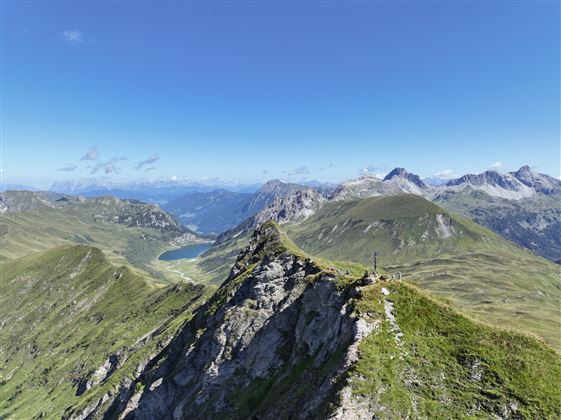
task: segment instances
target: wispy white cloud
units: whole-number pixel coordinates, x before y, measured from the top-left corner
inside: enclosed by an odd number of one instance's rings
[[[377,165],[370,165],[361,169],[359,172],[359,175],[372,175],[379,178],[384,178],[386,173],[388,172],[388,165],[384,163],[385,164]],[[330,166],[331,168],[331,163]]]
[[[93,161],[98,159],[99,155],[99,154],[98,150],[96,146],[91,146],[85,154],[81,159],[82,160],[88,160]]]
[[[102,170],[105,174],[118,173],[120,172],[120,168],[115,165],[114,163],[108,162],[101,162],[92,167],[90,174],[95,174],[99,171]]]
[[[144,172],[147,172],[152,171],[156,169],[156,167],[152,166],[153,167],[149,167],[144,170]]]
[[[146,159],[142,161],[138,162],[138,164],[134,168],[140,171],[144,169],[144,166],[149,165],[150,165],[156,162],[160,159],[158,154],[153,154]]]
[[[61,37],[63,41],[71,45],[77,45],[82,43],[84,39],[83,35],[80,31],[76,30],[65,30],[61,33]]]
[[[90,174],[95,174],[100,171],[102,171],[106,174],[113,174],[118,173],[122,170],[117,164],[117,162],[122,161],[128,159],[125,157],[115,157],[105,162],[98,162],[95,166],[91,167]]]
[[[364,169],[360,172],[359,171],[359,176],[369,176],[369,177],[373,176],[380,179],[382,179],[387,175],[384,173],[378,173],[370,172]]]
[[[293,170],[287,171],[283,171],[281,172],[289,177],[291,177],[301,175],[306,175],[310,174],[310,172],[309,168],[305,166],[302,166]]]
[[[493,163],[489,166],[489,169],[493,170],[497,170],[503,166],[503,162],[499,161],[497,161]]]
[[[451,169],[445,169],[443,170],[438,172],[434,174],[435,177],[444,178],[453,178],[457,177],[457,174]]]
[[[72,164],[68,164],[64,167],[62,167],[55,170],[60,171],[71,172],[77,169],[77,166]]]

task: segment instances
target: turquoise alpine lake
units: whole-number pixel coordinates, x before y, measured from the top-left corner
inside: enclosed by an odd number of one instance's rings
[[[178,249],[172,250],[165,252],[158,257],[159,260],[171,261],[171,260],[196,258],[211,247],[213,243],[198,243],[184,246]]]

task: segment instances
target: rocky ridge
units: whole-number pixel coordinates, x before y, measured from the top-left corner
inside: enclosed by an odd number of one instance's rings
[[[336,385],[349,361],[342,350],[363,337],[365,329],[354,315],[349,300],[358,293],[357,284],[344,286],[338,281],[339,272],[328,272],[307,257],[289,252],[276,226],[272,223],[266,223],[256,230],[248,247],[241,252],[228,278],[215,295],[184,328],[167,349],[143,374],[140,379],[144,384],[142,392],[122,396],[112,409],[114,414],[124,418],[206,418],[214,416],[232,417],[232,408],[236,407],[240,416],[249,415],[253,408],[247,407],[259,394],[265,381],[285,390],[286,394],[262,409],[259,418],[270,418],[274,412],[282,412],[286,415],[311,416],[328,409],[327,404],[338,390]],[[306,385],[309,380],[314,380],[318,387],[312,394]],[[245,390],[245,395],[240,394],[235,390]]]
[[[561,375],[560,358],[535,340],[481,326],[422,295],[416,289],[399,282],[388,282],[385,277],[352,275],[330,263],[315,261],[298,250],[271,221],[255,231],[248,246],[241,252],[228,277],[215,294],[181,330],[164,350],[150,361],[130,386],[89,413],[89,418],[159,419],[204,418],[309,418],[354,419],[448,416],[460,414],[504,419],[561,414],[554,404],[561,396],[551,386]],[[532,378],[534,398],[529,398],[521,378]],[[504,370],[507,363],[511,364],[512,385],[505,386]],[[534,357],[547,359],[548,373],[542,372]]]
[[[368,175],[362,176],[355,180],[348,181],[343,183],[332,192],[330,199],[336,201],[357,198],[364,198],[376,196],[384,196],[402,194],[413,194],[429,198],[433,193],[435,189],[423,182],[419,176],[408,172],[402,168],[394,168],[383,180],[373,175]]]

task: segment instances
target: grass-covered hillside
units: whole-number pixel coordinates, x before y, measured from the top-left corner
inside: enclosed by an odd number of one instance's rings
[[[372,254],[377,251],[379,264],[397,276],[400,271],[409,280],[414,281],[426,290],[448,299],[458,307],[488,323],[534,333],[556,348],[561,350],[561,318],[558,313],[561,300],[561,280],[558,266],[502,238],[482,226],[449,213],[436,205],[418,196],[403,195],[394,197],[372,198],[351,202],[329,203],[303,223],[287,227],[289,235],[298,245],[308,252],[328,258],[372,264]]]
[[[67,409],[76,405],[85,407],[109,392],[113,394],[134,375],[135,371],[174,334],[176,330],[204,300],[207,288],[186,283],[163,287],[155,286],[153,282],[127,267],[112,265],[100,250],[92,247],[75,245],[58,247],[46,252],[1,263],[0,326],[0,416],[4,418],[28,419],[41,417],[60,418]]]
[[[155,205],[108,197],[101,197],[88,199],[51,193],[40,193],[24,191],[8,191],[1,196],[4,211],[0,219],[0,260],[7,260],[47,250],[57,246],[68,244],[84,244],[102,249],[111,260],[118,264],[128,263],[146,270],[153,274],[159,274],[153,268],[153,262],[159,254],[177,244],[196,241],[206,240],[194,234]]]
[[[472,223],[454,218],[441,208],[427,200],[415,195],[400,195],[387,197],[374,197],[361,200],[332,202],[326,204],[304,222],[288,228],[288,232],[298,245],[312,253],[333,257],[371,262],[375,251],[381,264],[404,262],[450,253],[456,253],[473,246],[483,247],[490,238],[488,233]]]
[[[376,418],[390,419],[403,418],[559,418],[561,414],[561,391],[557,385],[561,379],[561,356],[533,337],[486,326],[457,313],[454,309],[428,296],[417,288],[402,282],[378,283],[365,288],[357,306],[358,313],[371,323],[378,323],[373,332],[358,344],[358,360],[350,370],[347,380],[349,392],[344,398],[344,406],[353,407],[360,412],[368,410],[377,412]]]

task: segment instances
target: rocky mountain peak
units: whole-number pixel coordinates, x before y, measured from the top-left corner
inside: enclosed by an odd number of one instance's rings
[[[264,184],[253,196],[248,206],[249,213],[256,213],[258,212],[267,206],[277,198],[288,194],[295,191],[308,189],[308,187],[292,183],[285,183],[277,179],[274,179]]]
[[[419,176],[408,172],[408,171],[403,168],[396,167],[389,173],[388,173],[384,179],[384,181],[388,181],[395,178],[402,178],[407,180],[422,188],[426,187],[426,185]]]
[[[297,222],[307,218],[327,201],[320,193],[312,189],[305,189],[303,190],[297,190],[286,195],[278,197],[271,203],[252,218],[254,226],[264,223],[268,220],[272,220],[279,223]]]
[[[456,179],[449,181],[445,186],[458,188],[469,187],[482,191],[492,196],[517,200],[524,198],[530,197],[537,193],[548,195],[556,193],[561,193],[561,181],[549,176],[537,173],[531,169],[527,164],[515,172],[505,173],[500,173],[496,171],[488,171],[478,174],[468,174]]]
[[[272,221],[268,221],[259,226],[254,230],[249,243],[239,254],[227,280],[228,281],[235,277],[241,272],[247,269],[250,264],[254,264],[265,256],[271,258],[287,249],[282,243],[281,235],[277,225]]]
[[[278,179],[274,179],[266,182],[259,190],[261,192],[266,192],[273,191],[279,188],[280,188],[286,184],[281,181]]]
[[[388,173],[384,179],[384,180],[388,180],[393,178],[397,176],[398,177],[404,177],[409,174],[405,169],[400,167],[396,167],[389,173]]]
[[[533,189],[537,192],[542,193],[547,195],[561,192],[561,181],[555,179],[555,178],[542,174],[536,172],[527,165],[521,167],[518,171],[509,173],[523,184]]]
[[[321,409],[325,409],[338,390],[336,384],[343,380],[342,375],[351,361],[346,349],[372,330],[359,327],[366,323],[358,320],[350,299],[358,294],[355,284],[338,285],[334,275],[326,272],[311,260],[288,251],[283,245],[283,237],[274,223],[269,222],[256,229],[249,245],[241,254],[229,278],[192,320],[185,324],[170,345],[158,356],[159,362],[148,365],[142,374],[142,381],[146,386],[134,395],[140,389],[134,384],[118,398],[114,411],[124,418],[146,419],[169,417],[167,413],[174,413],[175,418],[229,418],[232,412],[239,413],[240,418],[270,418],[273,413],[287,413],[279,417],[310,417]],[[267,391],[279,397],[272,405],[246,408],[245,397],[254,389],[260,389],[264,381],[269,381],[273,388]],[[291,384],[288,392],[281,392],[282,386],[289,379]],[[320,384],[312,389],[308,383]],[[303,394],[293,390],[304,389]]]
[[[535,175],[535,172],[532,170],[530,166],[526,165],[524,165],[517,171],[513,174],[518,178],[519,177],[530,177]]]

